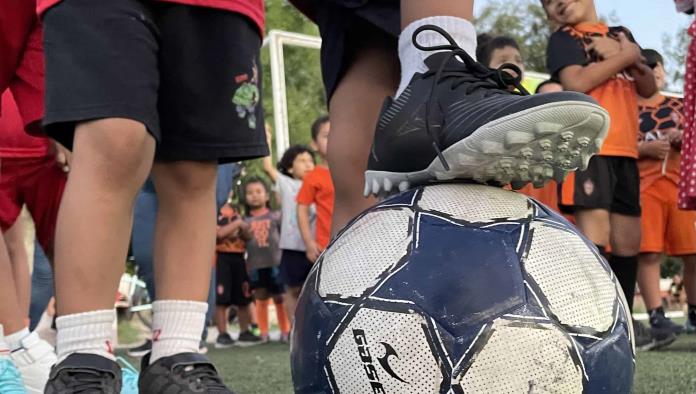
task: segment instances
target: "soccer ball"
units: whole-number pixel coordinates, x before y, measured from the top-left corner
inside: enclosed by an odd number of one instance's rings
[[[488,186],[468,184],[442,184],[416,188],[386,200],[355,218],[332,243],[313,268],[299,300],[291,346],[292,375],[296,393],[629,393],[632,387],[635,353],[627,304],[611,270],[592,245],[573,226],[545,206],[521,194]]]

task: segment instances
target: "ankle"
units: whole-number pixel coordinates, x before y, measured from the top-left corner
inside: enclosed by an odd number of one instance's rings
[[[114,309],[109,310],[103,310],[80,313],[61,316],[56,319],[57,333],[57,344],[56,342],[58,361],[60,362],[71,354],[78,353],[85,353],[94,354],[114,360],[112,341],[115,337],[115,333],[114,326],[116,317]]]
[[[201,337],[205,323],[205,316],[208,306],[205,302],[174,300],[162,300],[153,302],[153,343],[150,364],[161,358],[183,353],[198,353]]]

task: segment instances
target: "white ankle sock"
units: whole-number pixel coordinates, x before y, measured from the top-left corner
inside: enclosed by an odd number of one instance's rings
[[[399,54],[402,73],[401,82],[395,97],[399,96],[406,88],[415,73],[424,73],[427,69],[424,60],[436,52],[422,51],[415,47],[413,43],[413,33],[420,27],[426,25],[435,25],[443,29],[452,36],[459,46],[467,52],[472,58],[476,59],[476,31],[472,23],[465,19],[449,16],[434,16],[414,21],[403,30],[399,38]],[[447,40],[438,33],[430,31],[424,31],[418,35],[418,43],[423,46],[435,46],[448,44]]]
[[[205,321],[205,316],[209,305],[204,302],[173,300],[162,300],[153,302],[153,343],[150,364],[160,358],[182,353],[193,352],[198,352]]]
[[[115,360],[111,341],[114,337],[114,330],[113,328],[116,317],[115,310],[102,310],[61,316],[56,319],[57,333],[57,349],[58,363],[73,353],[87,353],[94,354]]]
[[[10,350],[9,345],[5,342],[3,325],[0,324],[0,357],[7,356],[9,356]]]
[[[5,341],[9,347],[12,352],[22,347],[21,340],[28,336],[30,333],[28,327],[26,327],[12,334],[5,336]]]

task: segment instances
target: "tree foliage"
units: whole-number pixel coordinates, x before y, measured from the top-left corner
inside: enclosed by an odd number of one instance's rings
[[[665,33],[662,38],[663,48],[661,52],[665,60],[665,65],[670,83],[669,90],[680,92],[683,91],[685,65],[686,63],[685,58],[690,40],[686,28],[680,30],[673,36]]]

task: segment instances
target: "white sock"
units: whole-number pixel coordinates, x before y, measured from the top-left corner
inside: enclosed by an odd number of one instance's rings
[[[452,36],[459,46],[467,52],[472,58],[476,59],[477,36],[475,28],[471,22],[465,19],[449,16],[434,16],[414,21],[403,30],[399,38],[399,54],[402,73],[401,82],[395,97],[397,97],[405,90],[415,73],[422,73],[428,71],[424,61],[436,51],[421,51],[413,45],[413,34],[420,27],[426,25],[435,25],[443,29]],[[418,43],[422,46],[435,46],[448,44],[447,40],[438,33],[430,31],[424,31],[418,35]]]
[[[57,349],[58,362],[60,362],[72,354],[77,353],[85,353],[94,354],[114,360],[113,350],[111,342],[114,337],[114,331],[113,327],[116,317],[115,310],[109,309],[61,316],[56,319],[57,333],[57,341],[56,345]]]
[[[153,317],[153,343],[150,364],[160,358],[182,353],[198,353],[201,337],[203,332],[208,304],[204,302],[173,300],[154,301],[152,305]]]
[[[21,340],[28,336],[30,333],[28,327],[26,327],[12,334],[5,336],[5,341],[9,347],[12,352],[22,347]]]
[[[4,330],[2,325],[0,323],[0,357],[7,356],[9,356],[10,350],[9,345],[5,342],[4,335]]]

